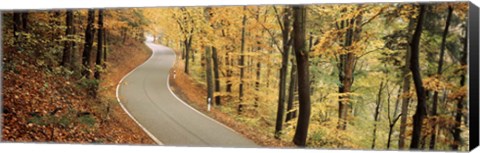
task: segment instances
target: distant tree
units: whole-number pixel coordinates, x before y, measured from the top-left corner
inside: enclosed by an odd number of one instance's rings
[[[458,150],[460,145],[462,144],[462,136],[461,138],[462,129],[460,128],[462,123],[462,118],[464,115],[464,106],[466,94],[464,92],[464,94],[456,98],[457,102],[456,100],[455,122],[452,134],[454,139],[454,141],[452,145],[451,146],[452,150]],[[468,29],[466,25],[465,24],[466,29],[465,32],[465,36],[463,40],[463,51],[462,56],[460,62],[462,68],[461,70],[460,81],[459,83],[460,87],[465,87],[467,78],[467,71],[466,67],[468,63]]]
[[[444,58],[446,45],[446,41],[448,33],[451,20],[452,13],[453,11],[453,7],[449,5],[446,21],[445,28],[442,37],[441,47],[440,54],[440,58],[438,62],[437,72],[437,76],[439,80],[442,75],[444,61]],[[439,91],[435,91],[433,96],[432,113],[433,120],[430,143],[429,148],[431,151],[435,148],[437,128],[437,122],[436,118],[438,114],[437,113]]]

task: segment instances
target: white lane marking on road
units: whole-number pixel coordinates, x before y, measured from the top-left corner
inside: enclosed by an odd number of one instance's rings
[[[150,57],[143,63],[135,68],[126,75],[117,83],[116,92],[116,96],[117,100],[122,108],[136,123],[137,124],[147,133],[147,135],[153,139],[156,143],[160,145],[165,145],[159,140],[151,133],[136,120],[128,111],[122,103],[119,97],[119,88],[124,79],[137,69],[148,62],[154,55],[155,54],[155,50],[153,50],[153,48],[148,47],[152,50],[152,53]],[[148,46],[147,43],[146,45]]]
[[[167,77],[167,87],[168,89],[174,97],[185,105],[189,108],[193,110],[206,118],[216,123],[233,132],[236,133],[241,136],[246,137],[244,136],[238,132],[229,127],[218,121],[208,116],[194,108],[185,102],[181,99],[174,93],[170,87],[170,78],[169,80],[170,74],[168,74]],[[169,48],[172,52],[174,52],[175,58],[176,60],[176,54],[173,50]],[[171,68],[173,68],[175,61],[172,64]],[[257,144],[256,143],[250,140],[250,139],[246,139],[249,140],[255,144]],[[169,47],[165,47],[167,48]]]

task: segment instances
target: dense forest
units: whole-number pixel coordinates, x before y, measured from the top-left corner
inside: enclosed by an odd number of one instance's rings
[[[467,40],[468,2],[449,3],[336,4],[281,6],[223,6],[121,9],[60,10],[11,12],[2,14],[3,18],[3,116],[2,141],[94,142],[101,143],[153,143],[147,136],[130,121],[121,121],[126,115],[114,117],[111,112],[122,112],[112,95],[113,88],[122,76],[146,59],[149,53],[138,53],[137,48],[149,49],[141,42],[146,40],[145,35],[152,36],[154,42],[172,48],[177,54],[177,61],[172,71],[177,77],[170,78],[175,86],[189,80],[193,83],[178,88],[189,93],[194,84],[199,85],[202,95],[196,99],[204,113],[217,112],[252,131],[257,143],[268,145],[270,141],[285,143],[301,147],[336,149],[353,149],[468,150],[469,142],[467,84],[468,80],[467,67]],[[112,128],[119,132],[109,135]]]
[[[3,104],[1,140],[19,142],[101,143],[151,144],[155,143],[121,110],[115,97],[115,87],[119,80],[129,71],[145,60],[150,55],[150,49],[143,44],[144,39],[143,32],[148,23],[140,9],[94,9],[84,10],[63,10],[30,10],[2,12],[2,34],[3,38],[2,57],[2,100]]]
[[[237,121],[254,128],[262,135],[289,142],[293,141],[294,145],[321,148],[388,149],[455,150],[466,150],[468,146],[468,126],[466,118],[468,114],[466,106],[467,54],[466,27],[468,3],[436,3],[426,4],[391,3],[387,4],[363,4],[279,6],[184,7],[164,9],[146,9],[153,14],[151,20],[156,26],[155,41],[173,48],[178,51],[177,73],[183,73],[204,87],[205,92],[204,103],[231,116]]]

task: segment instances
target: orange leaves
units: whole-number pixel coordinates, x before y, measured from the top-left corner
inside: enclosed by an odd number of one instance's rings
[[[435,91],[440,92],[446,89],[454,87],[453,86],[452,84],[448,82],[444,82],[437,78],[439,77],[430,77],[423,79],[423,84],[425,89]]]

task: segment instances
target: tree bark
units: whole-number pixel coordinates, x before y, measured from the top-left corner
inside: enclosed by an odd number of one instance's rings
[[[285,122],[287,122],[295,118],[296,116],[296,111],[294,111],[294,105],[295,89],[299,88],[297,86],[296,64],[294,64],[294,59],[292,59],[292,64],[291,68],[290,81],[288,98],[287,107],[287,113]]]
[[[402,88],[403,86],[402,93],[403,97],[402,99],[401,118],[400,127],[399,140],[398,145],[400,150],[404,148],[405,140],[405,136],[407,124],[408,111],[408,107],[410,100],[410,95],[409,95],[411,83],[410,66],[411,52],[411,48],[408,44],[406,51],[405,58],[405,64],[402,70],[403,83]],[[410,18],[407,31],[408,31],[408,35],[409,35],[413,32],[414,28],[414,19]],[[410,36],[408,36],[408,40],[410,43],[411,39],[410,41],[411,36]]]
[[[99,9],[98,12],[98,20],[97,25],[98,23],[97,40],[97,53],[96,60],[95,73],[94,75],[95,79],[100,80],[101,74],[100,75],[101,71],[97,69],[99,65],[101,67],[103,64],[103,26],[103,17],[104,19],[103,11],[105,10]],[[98,89],[98,86],[97,87]]]
[[[63,56],[61,64],[64,67],[70,68],[69,64],[71,63],[71,59],[72,55],[71,54],[73,47],[71,38],[72,39],[73,31],[73,11],[71,10],[67,10],[66,13],[66,30],[65,34],[68,40],[66,42],[65,40],[64,47]]]
[[[463,111],[464,107],[464,100],[466,96],[467,95],[463,95],[456,99],[457,101],[456,112],[455,119],[455,123],[452,135],[453,135],[454,141],[454,142],[451,146],[452,150],[458,150],[460,145],[462,144],[461,131],[462,133],[461,127],[460,129],[462,122],[462,118],[464,115]],[[466,67],[468,63],[467,58],[468,60],[468,29],[466,29],[465,31],[464,46],[463,50],[464,49],[462,57],[460,61],[461,66],[465,68],[460,72],[462,72],[460,78],[460,87],[464,87],[467,79],[467,71]]]
[[[227,52],[226,55],[226,59],[225,59],[227,67],[226,74],[227,78],[228,78],[226,82],[226,92],[227,92],[231,93],[232,85],[231,81],[232,71],[233,62],[231,57],[230,56],[230,52]]]
[[[242,21],[241,44],[241,52],[239,64],[240,68],[240,75],[239,94],[239,98],[240,102],[238,106],[237,111],[240,114],[243,110],[243,98],[244,90],[243,92],[244,83],[243,85],[244,69],[244,61],[245,41],[245,34],[246,18],[246,14],[244,14],[243,17]],[[246,6],[243,7],[244,13],[246,10]]]
[[[376,104],[374,116],[374,123],[373,136],[372,144],[371,148],[373,149],[375,148],[376,140],[377,123],[379,119],[380,109],[380,107],[382,99],[382,93],[384,86],[384,81],[382,80],[380,84],[379,91],[378,91]]]
[[[29,13],[27,12],[23,12],[22,14],[21,12],[22,24],[22,29],[24,32],[28,32],[29,31],[28,26],[28,17]]]
[[[95,15],[94,17],[95,12],[93,9],[89,9],[88,12],[87,26],[85,32],[85,40],[84,49],[82,55],[82,60],[83,68],[82,75],[86,77],[87,79],[90,78],[91,72],[90,70],[91,54],[93,42],[94,32],[93,26]]]
[[[344,94],[349,94],[354,81],[354,75],[353,77],[354,70],[354,66],[356,59],[355,53],[350,52],[340,55],[339,75],[339,79],[342,85],[339,88],[339,93]],[[354,19],[349,19],[344,22],[348,28],[345,37],[344,48],[348,48],[355,42],[360,40],[361,26],[362,18],[362,14],[358,14]],[[337,128],[342,130],[346,130],[348,117],[348,111],[350,100],[350,95],[343,95],[339,97],[339,115],[338,113],[339,122]],[[342,28],[344,27],[342,22]],[[351,26],[355,24],[356,26]]]
[[[438,79],[440,79],[442,74],[445,50],[446,43],[446,39],[448,34],[453,8],[454,7],[450,6],[448,8],[448,14],[447,16],[445,28],[443,33],[441,47],[440,54],[440,58],[438,64],[437,75]],[[431,137],[429,147],[430,150],[434,150],[436,141],[437,123],[437,112],[438,98],[439,92],[435,91],[433,96],[432,113],[432,118],[433,116],[432,122]]]
[[[205,51],[206,67],[207,91],[207,104],[209,108],[212,104],[213,96],[214,86],[213,88],[212,70],[212,62],[211,49],[210,47],[206,47]]]
[[[107,63],[106,65],[107,60],[108,50],[107,31],[105,28],[103,31],[103,38],[104,48],[103,55],[104,53],[103,59],[104,57],[103,61],[103,65],[102,66],[105,70],[107,67]]]
[[[277,112],[275,128],[275,138],[279,140],[280,136],[283,124],[283,119],[285,107],[286,84],[286,81],[289,56],[289,42],[288,44],[290,24],[289,15],[290,17],[288,7],[285,7],[283,15],[283,22],[282,37],[283,46],[282,59],[282,63],[280,71],[279,90],[279,95],[277,108]]]
[[[219,71],[219,63],[218,59],[217,50],[215,47],[212,47],[212,51],[213,65],[215,88],[215,92],[220,92],[220,88]],[[215,103],[217,106],[221,105],[221,97],[217,95],[216,97],[215,95]]]
[[[20,31],[21,33],[21,13],[15,13],[14,11],[13,16],[13,23],[14,21],[13,28],[13,33],[15,40],[16,47],[17,46],[19,46],[18,40],[19,34]]]
[[[425,92],[422,81],[420,68],[419,61],[419,49],[420,41],[422,30],[425,11],[425,5],[420,3],[420,10],[419,14],[417,18],[417,23],[414,34],[412,38],[412,42],[410,43],[412,51],[411,58],[410,63],[411,61],[410,70],[411,70],[416,90],[417,100],[417,105],[415,113],[413,117],[413,127],[412,138],[411,142],[410,149],[419,149],[419,142],[422,135],[422,126],[426,113],[426,99]]]
[[[294,39],[293,39],[295,51],[295,55],[297,60],[298,77],[299,97],[299,114],[296,128],[293,140],[293,143],[297,145],[302,147],[306,146],[306,141],[308,133],[308,127],[310,119],[311,107],[310,99],[309,74],[309,64],[308,53],[306,49],[305,42],[305,25],[307,13],[306,12],[305,6],[293,6],[293,14],[294,18],[293,27]]]
[[[184,72],[187,74],[189,74],[189,62],[190,54],[192,39],[192,35],[190,35],[190,36],[186,38],[184,42],[185,48],[185,63]]]

